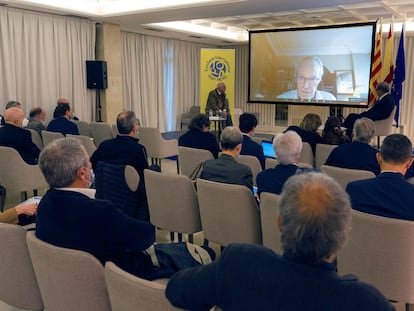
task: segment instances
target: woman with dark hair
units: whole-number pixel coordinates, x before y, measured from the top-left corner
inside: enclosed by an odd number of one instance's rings
[[[341,128],[341,122],[339,118],[335,116],[330,116],[327,120],[324,126],[324,128],[322,136],[322,143],[326,144],[335,145],[339,145],[348,142],[350,142],[350,138],[346,135],[343,132]]]
[[[179,146],[189,147],[193,148],[209,150],[213,154],[214,158],[218,157],[219,150],[219,146],[216,139],[215,135],[209,132],[210,126],[210,121],[208,116],[204,114],[196,114],[191,121],[187,132],[180,136],[178,142]]]
[[[322,143],[322,138],[317,132],[322,123],[320,116],[313,113],[309,113],[304,116],[299,126],[290,126],[283,132],[285,133],[288,131],[295,131],[301,137],[303,142],[309,143],[312,149],[314,155],[315,155],[316,145],[318,143]]]

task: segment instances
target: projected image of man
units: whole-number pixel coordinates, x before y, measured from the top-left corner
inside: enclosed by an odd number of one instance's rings
[[[317,90],[317,88],[322,79],[324,71],[323,62],[317,57],[313,57],[309,56],[302,59],[296,64],[295,69],[295,74],[296,90],[291,90],[281,94],[275,98],[282,99],[289,99],[312,100],[336,100],[335,96],[328,92],[324,91]]]

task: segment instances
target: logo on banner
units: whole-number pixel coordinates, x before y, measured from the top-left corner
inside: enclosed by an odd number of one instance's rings
[[[222,81],[227,79],[227,73],[230,72],[230,65],[228,61],[224,58],[220,56],[215,56],[211,58],[206,62],[205,71],[209,72],[208,77],[212,80]]]

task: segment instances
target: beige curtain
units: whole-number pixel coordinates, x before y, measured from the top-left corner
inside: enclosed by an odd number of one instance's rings
[[[176,130],[179,126],[180,113],[187,112],[192,105],[198,105],[199,89],[199,75],[200,49],[202,45],[175,40],[148,36],[134,33],[122,32],[122,63],[124,86],[124,109],[135,111],[143,126],[156,127],[163,131],[169,131]]]
[[[70,18],[49,14],[45,14],[29,11],[0,7],[0,110],[3,110],[5,103],[10,100],[19,100],[23,105],[24,110],[27,116],[32,106],[37,105],[44,106],[47,112],[47,119],[50,120],[58,97],[67,97],[72,104],[76,115],[82,120],[91,121],[93,114],[94,92],[86,89],[86,79],[85,60],[94,59],[95,45],[95,24],[87,20],[76,18]]]

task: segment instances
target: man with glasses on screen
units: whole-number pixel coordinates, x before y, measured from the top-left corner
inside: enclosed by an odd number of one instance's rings
[[[312,100],[336,100],[335,96],[328,92],[324,91],[316,90],[322,78],[324,71],[323,62],[317,57],[307,56],[302,59],[296,64],[295,69],[295,80],[297,89],[295,90],[288,91],[277,96],[278,99],[289,99]]]

